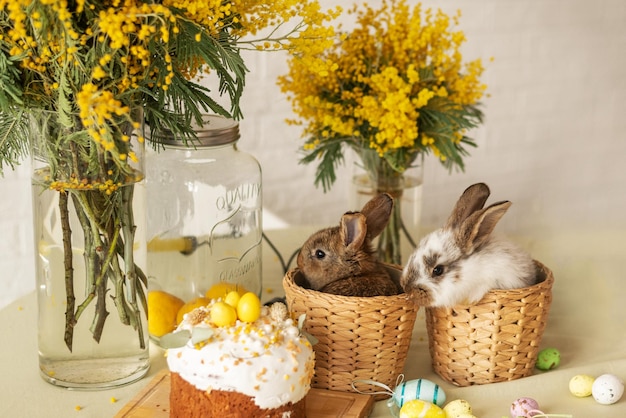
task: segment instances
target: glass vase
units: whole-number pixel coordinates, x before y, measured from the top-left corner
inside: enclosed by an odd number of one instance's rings
[[[414,246],[419,233],[422,206],[423,166],[420,159],[415,161],[402,173],[395,171],[373,150],[360,150],[358,159],[355,163],[352,179],[351,207],[355,210],[360,208],[375,195],[382,193],[389,193],[394,199],[394,208],[387,226],[375,241],[379,261],[399,265],[403,264],[403,257],[408,257]]]
[[[49,383],[67,388],[100,389],[115,387],[135,381],[145,375],[149,367],[148,337],[145,290],[146,278],[142,269],[146,262],[145,217],[142,162],[143,145],[130,124],[124,125],[126,134],[117,148],[137,158],[137,163],[117,165],[103,153],[94,158],[102,166],[97,168],[86,163],[102,150],[85,135],[79,117],[70,115],[68,119],[61,120],[53,112],[32,112],[29,125],[32,150],[32,193],[38,305],[38,342],[40,375]]]

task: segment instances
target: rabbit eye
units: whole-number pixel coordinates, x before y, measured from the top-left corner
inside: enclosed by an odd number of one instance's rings
[[[434,277],[436,277],[441,276],[444,272],[444,266],[440,265],[436,265],[433,269],[432,273]]]
[[[323,259],[326,255],[324,251],[318,249],[318,250],[315,251],[315,257],[318,259]]]

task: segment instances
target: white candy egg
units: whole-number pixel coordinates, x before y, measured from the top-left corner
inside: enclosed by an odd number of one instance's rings
[[[592,396],[598,403],[606,405],[614,404],[620,400],[624,392],[624,384],[617,376],[610,374],[605,374],[596,378],[592,386]]]

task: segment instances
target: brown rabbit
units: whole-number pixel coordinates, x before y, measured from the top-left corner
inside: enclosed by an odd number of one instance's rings
[[[328,293],[347,296],[366,296],[395,295],[401,293],[400,287],[391,277],[382,264],[378,262],[371,241],[382,232],[388,222],[393,209],[393,198],[388,194],[381,194],[368,201],[360,212],[349,212],[343,215],[339,226],[331,227],[316,232],[304,243],[297,257],[297,265],[312,289]]]

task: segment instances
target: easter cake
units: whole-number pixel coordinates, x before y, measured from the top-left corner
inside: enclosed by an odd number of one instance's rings
[[[270,307],[260,306],[257,296],[250,292],[234,303],[227,303],[221,300],[212,300],[207,306],[199,307],[187,314],[175,332],[171,334],[170,341],[186,337],[185,343],[171,345],[166,356],[171,378],[170,405],[170,418],[204,417],[237,418],[305,418],[305,397],[309,390],[314,370],[314,356],[312,348],[307,339],[301,335],[299,328],[289,316],[285,305],[281,303],[274,304]]]

